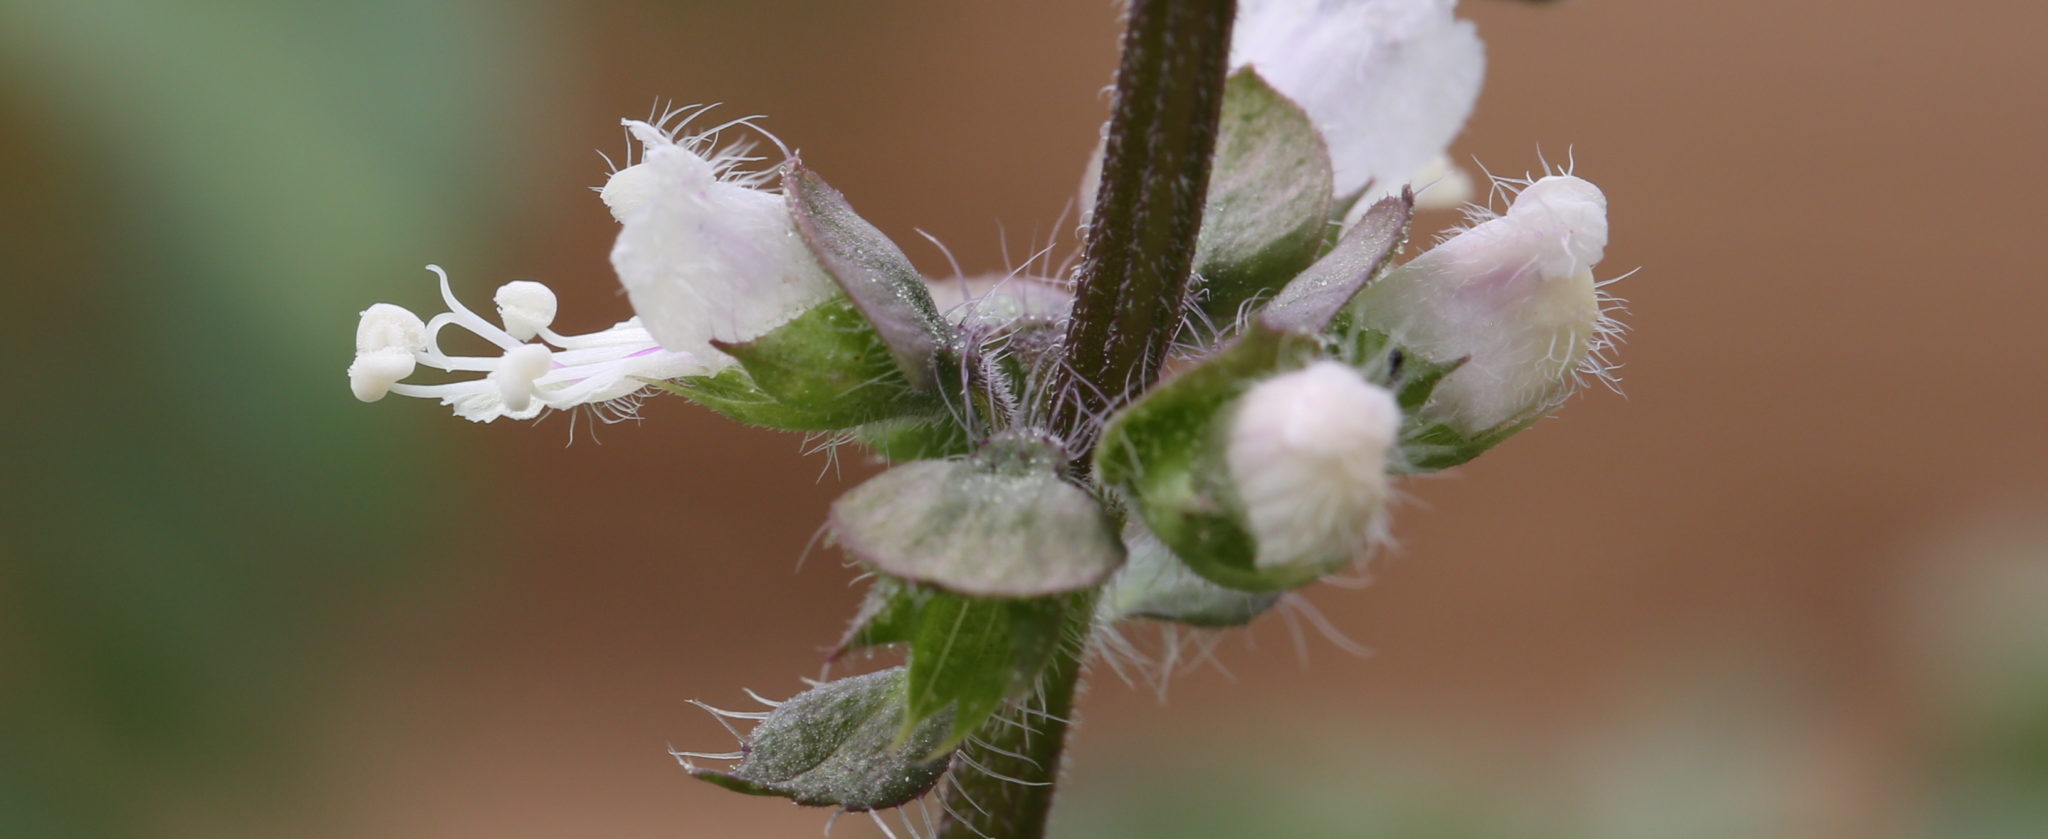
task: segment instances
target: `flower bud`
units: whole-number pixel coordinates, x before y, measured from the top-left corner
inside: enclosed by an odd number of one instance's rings
[[[557,313],[558,302],[555,294],[545,285],[537,282],[520,280],[503,284],[493,298],[507,333],[518,341],[527,341],[551,325]]]
[[[1389,493],[1387,471],[1389,456],[1399,437],[1402,416],[1394,396],[1344,364],[1325,360],[1257,383],[1241,397],[1228,430],[1226,462],[1256,548],[1256,568],[1333,568],[1359,556],[1383,526],[1380,515]]]
[[[795,230],[783,196],[757,187],[763,177],[735,174],[731,151],[701,156],[707,138],[674,139],[655,126],[631,120],[626,124],[643,145],[644,161],[616,174],[603,195],[623,224],[610,258],[642,323],[665,350],[690,353],[718,369],[734,361],[713,347],[712,341],[735,343],[757,338],[839,292]]]
[[[1378,193],[1398,193],[1402,185],[1444,151],[1466,121],[1476,101],[1484,69],[1484,50],[1471,23],[1453,18],[1453,0],[1241,0],[1229,59],[1232,69],[1252,65],[1268,83],[1304,108],[1326,142],[1334,169],[1336,195],[1349,195],[1371,184]]]
[[[1424,418],[1471,436],[1539,415],[1567,397],[1581,374],[1604,375],[1598,354],[1618,327],[1603,316],[1601,295],[1590,270],[1601,260],[1608,235],[1605,197],[1595,185],[1572,175],[1540,178],[1521,190],[1504,215],[1484,220],[1456,234],[1368,287],[1353,303],[1358,325],[1385,332],[1398,344],[1435,362],[1470,358],[1439,385],[1423,409]]]

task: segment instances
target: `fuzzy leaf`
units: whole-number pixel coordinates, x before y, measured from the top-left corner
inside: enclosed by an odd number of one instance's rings
[[[1314,261],[1323,244],[1332,201],[1332,167],[1325,144],[1304,110],[1267,84],[1251,66],[1235,72],[1226,83],[1213,170],[1194,264],[1208,291],[1202,307],[1219,322],[1233,318],[1244,301],[1275,290]]]
[[[1134,522],[1125,528],[1128,561],[1104,588],[1097,612],[1104,620],[1113,621],[1138,618],[1170,621],[1205,628],[1243,626],[1270,609],[1280,599],[1277,593],[1246,592],[1223,587],[1197,576],[1156,537]]]
[[[841,496],[833,505],[829,524],[836,539],[850,555],[890,576],[964,594],[1005,597],[1034,597],[1090,588],[1104,580],[1123,561],[1122,548],[1108,515],[1087,491],[1065,480],[1058,471],[1062,456],[1037,441],[1012,439],[995,441],[968,459],[916,461],[893,467]]]
[[[841,287],[899,366],[903,378],[914,388],[923,389],[933,381],[935,353],[951,349],[953,331],[937,311],[923,280],[899,247],[851,208],[842,195],[794,158],[784,168],[784,193],[797,229],[820,264]]]
[[[1404,189],[1402,196],[1386,198],[1374,204],[1345,233],[1334,248],[1293,279],[1263,309],[1260,316],[1273,326],[1300,332],[1320,332],[1328,328],[1360,291],[1384,274],[1406,240],[1413,210],[1413,195]]]
[[[1026,694],[1058,648],[1068,598],[992,599],[935,593],[923,602],[910,655],[907,701],[906,732],[950,711],[950,733],[934,748],[950,750],[981,725],[1009,699]]]
[[[692,776],[746,794],[781,796],[806,806],[836,806],[854,812],[899,806],[929,791],[943,775],[951,755],[939,747],[952,723],[941,713],[904,732],[906,669],[899,667],[826,683],[789,699],[773,710],[746,738],[744,759],[730,770],[691,769]]]
[[[1255,565],[1256,544],[1245,525],[1223,462],[1223,441],[1232,403],[1257,381],[1303,366],[1319,356],[1323,344],[1317,336],[1278,329],[1257,320],[1238,339],[1195,366],[1162,383],[1112,418],[1095,453],[1095,472],[1102,481],[1125,492],[1147,527],[1196,573],[1217,584],[1245,591],[1275,591],[1298,587],[1321,575],[1314,569],[1279,567],[1260,570]]]

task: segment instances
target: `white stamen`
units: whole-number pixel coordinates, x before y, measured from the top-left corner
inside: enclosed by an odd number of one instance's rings
[[[551,325],[557,313],[558,303],[556,296],[545,284],[523,280],[506,283],[499,288],[494,297],[500,318],[508,334],[520,341],[530,340],[540,331]]]
[[[425,325],[417,315],[397,305],[379,303],[361,313],[356,338],[357,356],[348,369],[352,392],[361,401],[374,402],[383,398],[393,384],[412,374],[416,366],[415,355],[428,345],[428,333]]]
[[[444,271],[428,266],[440,277],[443,297],[452,309],[422,324],[417,316],[399,307],[381,303],[366,311],[358,330],[358,356],[349,369],[352,391],[363,401],[376,401],[388,393],[439,400],[464,418],[484,423],[500,417],[530,419],[549,409],[566,410],[582,406],[605,406],[598,415],[610,421],[631,416],[632,398],[651,381],[706,374],[709,370],[691,353],[664,350],[635,318],[586,335],[561,335],[548,328],[555,314],[555,295],[541,283],[511,282],[500,288],[496,299],[507,328],[501,330],[456,301]],[[504,353],[494,356],[451,356],[442,351],[437,340],[442,328],[456,325],[500,346]],[[445,371],[485,373],[482,378],[435,384],[402,383],[420,363]],[[537,335],[548,344],[520,341]]]
[[[550,369],[553,354],[544,346],[526,344],[507,352],[496,369],[488,377],[499,389],[501,398],[508,410],[518,412],[526,410],[530,404],[534,393],[536,381]]]

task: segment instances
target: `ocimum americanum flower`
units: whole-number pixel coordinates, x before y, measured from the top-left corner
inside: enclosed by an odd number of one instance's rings
[[[642,121],[625,122],[641,149],[640,161],[612,174],[600,195],[621,226],[610,261],[643,324],[666,349],[694,353],[712,370],[732,364],[732,359],[712,347],[711,342],[752,340],[791,319],[797,314],[839,292],[794,229],[791,214],[770,172],[748,172],[744,147],[716,147],[717,131],[692,137]]]
[[[476,422],[591,406],[618,417],[649,392],[669,392],[742,423],[804,433],[833,450],[864,448],[884,468],[833,503],[824,533],[870,587],[829,661],[859,667],[873,655],[899,656],[901,665],[822,682],[761,710],[712,712],[756,724],[736,749],[675,754],[692,776],[732,789],[865,814],[935,801],[939,836],[1038,837],[1055,768],[1083,658],[1132,620],[1212,630],[1250,624],[1304,587],[1367,558],[1388,533],[1387,507],[1403,476],[1464,464],[1552,412],[1582,377],[1607,375],[1601,353],[1615,333],[1593,273],[1608,245],[1606,194],[1571,173],[1495,185],[1515,194],[1502,214],[1472,207],[1467,225],[1417,256],[1405,258],[1413,214],[1470,190],[1443,153],[1475,105],[1486,59],[1477,34],[1447,0],[1243,0],[1131,0],[1124,64],[1072,272],[926,277],[842,195],[770,137],[780,159],[758,157],[721,134],[756,130],[750,117],[692,133],[705,108],[625,124],[637,149],[598,191],[619,226],[609,259],[633,316],[594,334],[557,334],[558,299],[545,284],[515,280],[494,293],[495,320],[462,305],[437,267],[444,311],[424,318],[388,303],[361,312],[349,385],[363,402],[394,394],[438,400]],[[450,352],[449,327],[470,333],[474,355]]]
[[[1503,215],[1476,211],[1475,222],[1368,287],[1354,302],[1360,324],[1386,332],[1396,343],[1429,358],[1446,361],[1468,359],[1439,385],[1425,409],[1432,417],[1468,434],[1476,434],[1550,410],[1584,377],[1608,377],[1601,355],[1620,327],[1607,317],[1593,269],[1602,260],[1608,239],[1607,202],[1599,187],[1573,175],[1550,175],[1522,185]]]

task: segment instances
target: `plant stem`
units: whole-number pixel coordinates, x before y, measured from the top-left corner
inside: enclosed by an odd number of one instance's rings
[[[1066,362],[1052,386],[1054,428],[1068,434],[1070,450],[1083,453],[1091,447],[1100,417],[1149,386],[1184,319],[1195,244],[1201,226],[1225,80],[1235,0],[1132,0],[1099,184],[1077,277],[1076,299],[1065,340]]]
[[[1066,625],[1068,638],[1041,676],[1043,687],[1035,694],[1037,702],[1025,701],[982,730],[960,750],[967,760],[956,764],[945,792],[945,825],[939,833],[940,839],[1040,839],[1044,834],[1079,685],[1095,601],[1093,593],[1075,598]]]
[[[1052,423],[1080,458],[1074,472],[1082,474],[1102,417],[1151,384],[1185,316],[1195,243],[1201,226],[1222,101],[1235,0],[1131,0],[1101,176],[1077,280],[1076,301],[1065,339],[1066,362],[1050,388]],[[1036,709],[1026,703],[1007,718],[1022,725],[995,723],[981,731],[982,744],[969,744],[961,752],[979,766],[958,766],[944,796],[948,815],[941,839],[1039,839],[1044,835],[1092,627],[1093,594],[1076,598],[1068,628],[1070,639],[1044,672]]]

